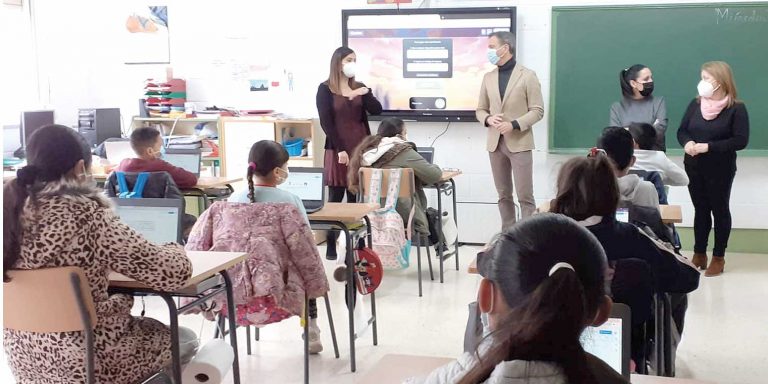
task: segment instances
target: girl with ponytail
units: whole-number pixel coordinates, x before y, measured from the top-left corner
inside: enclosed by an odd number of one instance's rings
[[[289,203],[295,205],[302,214],[309,225],[307,214],[301,198],[292,193],[276,187],[285,182],[289,176],[288,166],[289,154],[281,144],[271,140],[262,140],[252,145],[249,153],[246,177],[249,189],[236,192],[228,200],[229,202],[244,203]],[[316,299],[309,299],[309,350],[311,354],[319,354],[323,349],[320,336],[320,330],[317,324],[317,306]]]
[[[75,265],[83,269],[95,303],[97,320],[95,334],[96,382],[121,384],[128,383],[165,369],[171,358],[171,337],[169,328],[156,320],[146,317],[131,317],[133,297],[108,293],[108,274],[113,271],[126,275],[157,291],[171,291],[184,287],[192,272],[191,264],[180,244],[153,244],[119,220],[102,191],[96,188],[90,173],[91,155],[87,141],[69,127],[58,125],[40,127],[29,139],[26,148],[28,165],[17,172],[17,178],[4,184],[3,219],[3,270],[5,283],[14,283],[9,270],[31,270]],[[75,352],[85,342],[83,332],[43,333],[4,329],[4,349],[16,382],[29,383],[53,382],[62,383],[78,383],[86,377],[84,355]],[[179,332],[182,363],[191,360],[197,347],[197,337],[193,331],[180,327]]]
[[[483,277],[478,292],[478,306],[481,312],[487,314],[491,333],[480,343],[475,353],[466,353],[457,361],[438,369],[422,380],[412,379],[411,383],[507,383],[560,384],[628,383],[625,379],[606,364],[583,350],[579,339],[586,326],[602,324],[608,319],[612,302],[605,292],[604,279],[607,266],[605,254],[596,238],[573,220],[561,215],[541,214],[526,219],[502,233],[489,249],[478,255],[478,271]]]

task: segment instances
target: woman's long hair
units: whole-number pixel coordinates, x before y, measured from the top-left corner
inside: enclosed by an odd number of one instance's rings
[[[402,134],[404,129],[404,121],[398,118],[390,117],[382,120],[379,125],[377,130],[377,134],[364,138],[360,144],[355,148],[350,158],[348,169],[348,189],[357,195],[359,188],[359,170],[361,167],[362,158],[364,153],[379,146],[383,138],[394,137]]]
[[[342,60],[351,54],[355,53],[353,50],[347,47],[339,47],[334,52],[331,58],[329,74],[327,84],[332,93],[339,95],[343,94],[339,88],[340,81],[345,77],[342,72]],[[354,77],[348,79],[348,84],[352,90],[362,87],[362,84],[358,83]]]
[[[79,161],[83,159],[86,170],[91,166],[91,155],[89,147],[84,138],[70,128],[60,125],[49,125],[39,128],[30,138],[26,147],[27,165],[19,170],[15,179],[6,183],[3,188],[3,282],[9,282],[7,271],[13,268],[20,256],[22,240],[22,227],[20,217],[28,197],[34,202],[36,192],[43,188],[48,183],[58,181],[67,176]]]
[[[587,363],[587,355],[580,343],[580,336],[586,326],[592,322],[605,295],[604,278],[606,266],[605,254],[596,238],[573,220],[561,215],[549,213],[533,216],[504,231],[490,249],[481,255],[485,267],[481,272],[501,293],[512,310],[487,337],[492,339],[491,347],[478,356],[479,362],[457,382],[463,384],[478,383],[486,381],[497,365],[503,361],[521,360],[550,362],[559,366],[570,384],[590,384],[596,382]],[[570,264],[574,269],[560,268],[550,275],[551,267],[562,262]]]

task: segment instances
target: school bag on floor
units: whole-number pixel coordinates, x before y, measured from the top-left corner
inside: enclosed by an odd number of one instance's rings
[[[405,229],[402,218],[395,209],[399,193],[402,169],[389,169],[389,182],[385,205],[368,216],[371,224],[372,246],[373,251],[378,255],[384,268],[391,269],[403,269],[409,267],[409,254],[411,246],[410,234]],[[373,169],[367,201],[380,204],[383,175],[383,169]],[[413,215],[413,209],[410,214]]]

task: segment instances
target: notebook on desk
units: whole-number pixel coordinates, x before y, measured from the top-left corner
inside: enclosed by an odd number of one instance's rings
[[[624,377],[630,379],[630,362],[631,356],[630,352],[631,332],[631,313],[630,308],[626,305],[614,302],[611,312],[610,318],[602,325],[598,327],[587,327],[581,336],[581,343],[584,350],[601,359]]]
[[[138,199],[128,198],[113,198],[116,213],[122,221],[137,232],[142,234],[147,240],[156,244],[173,243],[182,243],[182,230],[183,200],[177,199],[143,198]]]
[[[163,159],[174,166],[182,168],[189,172],[194,174],[198,177],[200,176],[201,168],[201,162],[202,154],[201,149],[189,149],[167,148]]]
[[[307,213],[312,213],[318,211],[323,207],[325,200],[325,192],[323,168],[301,167],[289,167],[290,174],[287,180],[282,184],[277,187],[281,189],[292,193],[298,196],[302,201],[305,209]]]

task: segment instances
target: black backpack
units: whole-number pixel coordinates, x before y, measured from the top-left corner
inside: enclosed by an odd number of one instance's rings
[[[440,213],[435,209],[430,207],[426,209],[426,214],[428,225],[429,233],[429,241],[430,245],[434,245],[436,250],[440,250],[441,248],[444,253],[448,249],[445,238],[442,228],[442,221]]]

